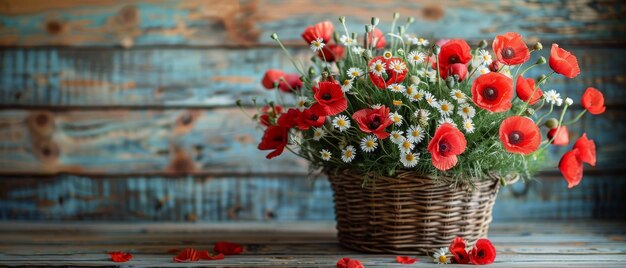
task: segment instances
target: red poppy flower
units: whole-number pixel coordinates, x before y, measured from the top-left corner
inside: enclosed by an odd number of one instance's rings
[[[517,79],[516,86],[516,92],[518,97],[523,101],[527,102],[531,105],[533,105],[543,97],[543,93],[539,87],[535,88],[535,80],[531,78],[525,78],[520,74]]]
[[[509,110],[512,106],[511,101],[514,95],[512,87],[512,79],[500,73],[492,72],[480,76],[474,80],[471,90],[473,102],[479,107],[492,112],[503,112]]]
[[[192,248],[185,248],[176,255],[173,259],[174,262],[189,262],[196,261],[200,260],[200,256],[198,253],[198,251]]]
[[[469,46],[465,40],[459,39],[454,39],[445,43],[441,48],[440,52],[438,56],[440,68],[444,70],[447,69],[447,66],[458,63],[467,64],[472,58],[470,51],[471,50]]]
[[[408,256],[396,256],[396,260],[398,263],[405,264],[412,264],[418,261],[420,259],[416,258],[412,258]]]
[[[577,76],[580,72],[577,60],[575,56],[569,52],[561,48],[556,44],[552,44],[549,61],[549,65],[555,72],[565,76],[569,78],[573,78]]]
[[[589,164],[592,166],[596,166],[596,146],[594,140],[588,139],[585,132],[574,144],[574,148],[579,150],[579,157],[581,161]]]
[[[539,128],[530,118],[519,116],[511,116],[502,121],[499,131],[500,139],[506,150],[511,153],[516,153],[524,155],[527,155],[537,150],[541,141],[541,134]]]
[[[453,254],[455,262],[460,264],[464,264],[469,263],[469,256],[466,250],[466,245],[465,240],[461,237],[456,237],[453,241],[449,248],[449,251]]]
[[[290,108],[285,114],[281,114],[279,118],[277,120],[277,124],[282,127],[287,128],[292,128],[298,125],[298,121],[300,116],[301,116],[301,111],[297,109],[293,108]]]
[[[305,30],[301,35],[304,40],[309,44],[313,41],[319,38],[322,38],[324,43],[328,43],[332,36],[334,29],[333,24],[329,21],[324,21],[311,26],[308,26]]]
[[[405,78],[408,72],[408,69],[405,62],[401,58],[395,57],[390,58],[386,59],[382,56],[376,56],[369,61],[368,66],[377,66],[380,60],[380,63],[384,64],[384,70],[375,70],[375,68],[372,68],[369,73],[370,80],[380,89],[384,89],[391,84],[396,83],[401,83]],[[387,80],[376,72],[383,72],[387,75]]]
[[[441,74],[441,78],[445,79],[449,76],[454,76],[456,75],[458,83],[464,80],[465,80],[468,71],[467,66],[466,64],[458,63],[444,67],[446,69],[442,69],[440,73]]]
[[[604,97],[602,93],[598,90],[592,87],[588,87],[583,94],[581,101],[582,106],[588,111],[592,114],[596,115],[604,113],[606,109],[604,105]]]
[[[197,255],[199,259],[204,260],[223,260],[225,257],[225,255],[221,253],[215,255],[211,255],[207,250],[203,250],[201,251],[197,251]]]
[[[288,73],[283,75],[284,81],[280,81],[278,87],[281,91],[291,93],[303,87],[303,83],[300,79],[300,75],[298,74],[292,73]]]
[[[258,146],[258,150],[274,150],[266,156],[267,160],[279,155],[283,152],[286,145],[288,141],[288,129],[280,126],[271,126],[266,129],[261,142]]]
[[[359,127],[363,132],[368,133],[372,133],[382,140],[387,138],[391,134],[385,132],[385,128],[392,124],[393,122],[389,117],[389,109],[383,105],[377,109],[371,109],[367,108],[356,111],[351,117],[358,123]]]
[[[507,65],[516,65],[521,64],[529,60],[530,56],[530,53],[528,48],[524,42],[521,35],[517,33],[513,32],[509,32],[502,35],[498,35],[493,42],[492,47],[495,54],[497,58],[497,60]]]
[[[476,243],[474,247],[469,251],[469,257],[471,262],[475,265],[484,265],[493,263],[496,257],[496,251],[494,247],[491,242],[487,239],[479,239]]]
[[[226,254],[224,255],[234,255],[239,254],[243,252],[243,248],[240,244],[223,241],[220,241],[222,242],[217,242],[214,246],[214,252]]]
[[[262,106],[261,111],[263,114],[259,116],[259,123],[265,126],[269,126],[272,125],[273,120],[282,113],[282,107],[279,105],[274,105],[274,108],[268,105],[267,105],[263,107]]]
[[[344,55],[345,53],[345,49],[343,46],[335,44],[329,44],[325,46],[324,46],[317,54],[319,58],[326,61],[327,62],[334,62],[341,59]]]
[[[298,127],[301,130],[308,130],[311,126],[318,127],[322,126],[325,122],[325,116],[318,113],[318,112],[311,109],[305,109],[305,110],[301,112],[299,117],[297,121]]]
[[[363,264],[358,260],[354,259],[346,258],[342,258],[336,263],[336,267],[339,268],[364,268]]]
[[[130,253],[124,252],[110,252],[108,253],[112,262],[125,262],[130,261],[133,257],[134,256]]]
[[[318,86],[313,88],[314,97],[317,102],[310,108],[318,114],[324,116],[331,115],[335,115],[344,111],[347,107],[347,100],[342,90],[340,85],[334,82],[323,81],[318,84]]]
[[[566,181],[568,182],[568,188],[572,188],[580,183],[583,175],[583,163],[581,159],[581,154],[579,149],[574,148],[563,155],[559,163],[559,168]]]
[[[267,89],[274,89],[276,84],[280,83],[281,79],[285,76],[285,74],[282,70],[274,69],[270,69],[265,72],[265,73],[262,79],[262,85]]]
[[[383,33],[380,29],[376,28],[373,30],[373,34],[369,33],[366,34],[368,38],[368,44],[374,44],[375,49],[383,49],[386,45],[386,41],[385,37]],[[373,41],[372,39],[373,36]]]
[[[566,126],[561,126],[558,128],[553,128],[548,131],[547,136],[549,140],[552,140],[551,144],[557,146],[565,146],[569,144],[569,135],[568,130]]]
[[[450,123],[444,123],[436,129],[434,136],[428,145],[428,150],[432,156],[432,164],[438,169],[444,171],[454,167],[458,161],[457,156],[465,151],[467,142],[463,134]]]

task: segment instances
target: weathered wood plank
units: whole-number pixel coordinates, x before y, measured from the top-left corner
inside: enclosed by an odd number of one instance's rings
[[[0,45],[11,46],[67,45],[72,46],[111,46],[178,45],[204,46],[211,45],[255,45],[272,43],[269,37],[271,33],[277,31],[288,41],[301,42],[299,35],[306,26],[324,20],[336,21],[340,15],[350,16],[347,21],[351,30],[360,32],[372,16],[381,17],[381,27],[388,30],[393,12],[416,17],[416,22],[410,30],[435,38],[445,38],[456,37],[478,39],[482,38],[491,39],[496,32],[516,31],[532,40],[565,40],[574,43],[589,43],[622,44],[626,41],[626,31],[621,22],[624,7],[619,0],[602,1],[584,0],[559,2],[555,1],[539,2],[521,0],[502,2],[476,0],[459,2],[450,0],[439,1],[435,3],[428,1],[377,1],[373,0],[340,2],[329,0],[299,0],[295,1],[263,0],[233,1],[228,0],[194,1],[116,1],[112,0],[82,1],[6,0],[0,8]]]
[[[6,49],[0,50],[0,104],[21,107],[41,106],[46,107],[70,107],[91,108],[152,106],[157,107],[199,107],[232,106],[239,99],[250,105],[252,97],[260,99],[275,99],[275,92],[263,89],[260,82],[266,69],[275,68],[295,71],[282,51],[275,48],[231,49],[218,48],[205,50],[172,48],[120,50],[102,49]],[[606,96],[607,104],[618,108],[626,103],[626,76],[624,70],[626,63],[626,48],[603,49],[596,47],[571,49],[579,58],[582,74],[574,80],[557,75],[550,79],[548,86],[572,98],[578,102],[583,91],[590,85],[602,90]],[[300,62],[307,62],[313,53],[303,46],[290,51]],[[549,67],[545,65],[528,71],[527,77],[533,77],[549,72]],[[549,57],[549,49],[545,49],[533,57],[529,62],[535,62],[539,55]]]

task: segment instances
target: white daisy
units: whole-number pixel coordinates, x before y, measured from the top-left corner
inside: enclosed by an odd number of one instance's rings
[[[449,116],[453,113],[454,107],[449,101],[446,100],[442,100],[438,102],[437,107],[437,108],[441,115],[445,117]]]
[[[543,94],[547,102],[554,105],[561,106],[563,102],[563,99],[561,98],[560,93],[558,93],[554,90],[549,90]]]
[[[421,120],[428,120],[430,115],[430,112],[428,110],[424,109],[419,109],[415,111],[414,114],[415,117]]]
[[[386,51],[383,53],[383,57],[386,59],[391,59],[389,58],[393,57],[393,55],[391,51]]]
[[[429,92],[425,92],[424,97],[424,98],[428,104],[432,107],[437,108],[438,104],[437,100],[434,96],[434,95]]]
[[[489,65],[492,63],[492,58],[491,54],[487,51],[482,49],[479,49],[478,52],[479,57],[481,60],[481,61],[483,64],[488,66]]]
[[[403,116],[397,113],[397,112],[393,112],[389,114],[389,117],[393,122],[396,126],[401,126],[402,124],[402,122]]]
[[[361,76],[362,74],[363,76],[363,72],[360,68],[354,67],[352,67],[347,70],[347,75],[351,78],[353,79]]]
[[[411,98],[417,91],[418,90],[416,85],[412,84],[408,86],[405,91],[404,94],[407,98]]]
[[[471,119],[467,118],[469,119],[464,119],[463,123],[463,127],[466,133],[472,133],[476,130],[475,129],[472,119]]]
[[[409,151],[410,152],[407,152],[401,153],[401,158],[400,160],[404,167],[410,168],[416,166],[417,163],[419,158],[419,153],[413,153]]]
[[[400,152],[404,153],[411,152],[415,146],[413,143],[406,139],[403,142],[398,144],[398,149],[399,147]]]
[[[424,90],[418,90],[420,91],[416,91],[410,98],[411,101],[415,102],[419,101],[423,99],[426,93]]]
[[[359,46],[355,46],[353,47],[352,48],[352,52],[356,54],[357,55],[362,55],[364,53],[365,49]]]
[[[571,98],[567,97],[565,100],[566,105],[568,105],[568,106],[573,104],[573,100]]]
[[[307,104],[308,101],[309,103],[309,98],[304,96],[299,96],[297,102],[296,107],[300,110],[302,110],[306,108]]]
[[[382,108],[382,104],[378,103],[379,104],[375,104],[371,105],[371,109],[378,109]]]
[[[346,35],[342,35],[340,38],[340,42],[346,46],[350,46],[354,44],[355,44],[355,40],[350,37]]]
[[[408,55],[408,59],[411,64],[416,65],[421,63],[424,62],[425,57],[426,57],[424,53],[423,52],[415,51],[411,51]]]
[[[353,83],[354,82],[350,79],[345,79],[342,84],[341,87],[341,88],[343,92],[347,92],[351,90]]]
[[[456,127],[457,127],[457,125],[451,118],[447,117],[443,117],[438,120],[438,122],[439,126],[445,123],[449,123]]]
[[[423,139],[425,137],[425,133],[424,129],[420,126],[416,125],[413,125],[408,128],[407,133],[407,138],[409,142],[414,143],[420,143]]]
[[[378,60],[374,62],[369,66],[370,72],[378,76],[382,76],[383,73],[385,73],[386,64],[380,60]]]
[[[427,46],[429,45],[429,41],[423,38],[416,38],[416,42],[414,44],[418,45],[419,46]]]
[[[450,256],[448,256],[449,250],[447,247],[443,247],[436,251],[433,256],[434,260],[435,263],[440,264],[448,264],[452,261],[451,260]]]
[[[320,151],[321,157],[324,161],[329,161],[331,159],[332,153],[329,151],[325,149],[323,149]]]
[[[406,90],[405,86],[401,84],[395,83],[393,83],[387,87],[391,92],[400,93],[404,93]]]
[[[315,141],[319,141],[320,139],[324,137],[325,133],[325,131],[321,128],[314,128],[313,133],[313,138]]]
[[[407,68],[406,64],[400,60],[392,60],[390,64],[390,69],[391,69],[397,73],[403,73]]]
[[[403,135],[403,131],[402,131],[395,130],[390,132],[390,138],[391,142],[395,144],[399,144],[403,142],[406,138]]]
[[[311,50],[312,50],[315,52],[322,50],[325,45],[322,38],[318,38],[312,41],[311,40],[310,46]]]
[[[455,89],[450,92],[450,96],[458,103],[465,103],[466,101],[466,96],[461,90]]]
[[[479,69],[478,70],[481,75],[483,75],[491,72],[489,68],[486,66],[481,66],[477,68]]]
[[[373,152],[377,147],[378,146],[377,137],[373,135],[368,135],[362,139],[360,144],[361,148],[364,152]]]
[[[461,105],[460,105],[457,110],[457,113],[461,115],[464,119],[470,119],[474,117],[476,112],[476,110],[470,105],[466,103]]]
[[[349,163],[354,159],[356,155],[356,151],[354,147],[355,146],[350,145],[348,146],[347,146],[342,150],[342,154],[341,158],[343,162]]]
[[[341,133],[351,127],[351,123],[347,116],[343,115],[337,115],[332,121],[332,123],[333,127],[337,128]]]

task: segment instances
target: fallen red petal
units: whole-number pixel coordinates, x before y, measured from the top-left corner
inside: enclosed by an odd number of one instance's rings
[[[243,252],[243,248],[240,244],[223,241],[220,241],[222,242],[217,242],[214,247],[213,251],[217,253],[221,253],[225,255],[234,255],[239,254]]]
[[[124,252],[110,252],[108,253],[111,259],[111,261],[116,262],[126,262],[132,259],[133,257],[134,256],[130,253]]]
[[[222,260],[225,258],[224,254],[220,253],[215,255],[211,255],[207,250],[201,250],[203,251],[198,251],[198,255],[199,259],[204,260]]]
[[[174,263],[175,262],[188,262],[197,261],[200,259],[199,252],[192,248],[186,248],[179,252],[178,255],[173,258]]]
[[[407,264],[412,264],[418,261],[420,259],[416,258],[412,258],[408,256],[396,256],[396,260],[398,263]]]
[[[336,267],[339,268],[364,268],[363,264],[358,260],[354,259],[346,258],[342,258],[337,262]]]

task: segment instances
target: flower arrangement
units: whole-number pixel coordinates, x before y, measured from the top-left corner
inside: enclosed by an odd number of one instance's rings
[[[406,24],[396,27],[399,16],[395,13],[390,33],[385,34],[378,28],[379,18],[373,18],[365,28],[364,38],[359,41],[358,34],[347,29],[344,16],[338,19],[342,27],[336,30],[331,22],[326,21],[307,27],[301,36],[313,52],[312,65],[306,68],[292,58],[276,34],[271,34],[291,60],[299,74],[287,74],[279,70],[267,70],[261,83],[268,90],[277,89],[284,93],[277,102],[268,100],[253,118],[266,128],[258,149],[271,151],[266,158],[276,157],[286,149],[309,161],[314,169],[321,168],[327,172],[349,169],[358,170],[366,174],[394,175],[398,170],[409,170],[435,178],[444,176],[458,182],[485,179],[489,173],[502,177],[513,174],[528,178],[542,167],[548,146],[565,146],[569,144],[568,126],[575,123],[587,112],[596,115],[605,111],[603,94],[590,86],[582,96],[581,104],[584,110],[571,121],[564,120],[567,109],[575,102],[552,90],[544,91],[546,83],[555,74],[574,79],[580,72],[576,57],[556,44],[552,44],[548,61],[542,56],[535,62],[529,62],[531,54],[543,51],[541,43],[528,47],[520,34],[511,32],[496,36],[489,51],[488,42],[483,40],[474,49],[463,39],[441,40],[432,45],[428,40],[406,33],[415,19],[409,18]],[[584,163],[596,165],[595,142],[583,134],[559,162],[559,168],[571,189],[581,181]],[[535,79],[525,76],[530,69],[539,68],[548,62],[550,72]]]

